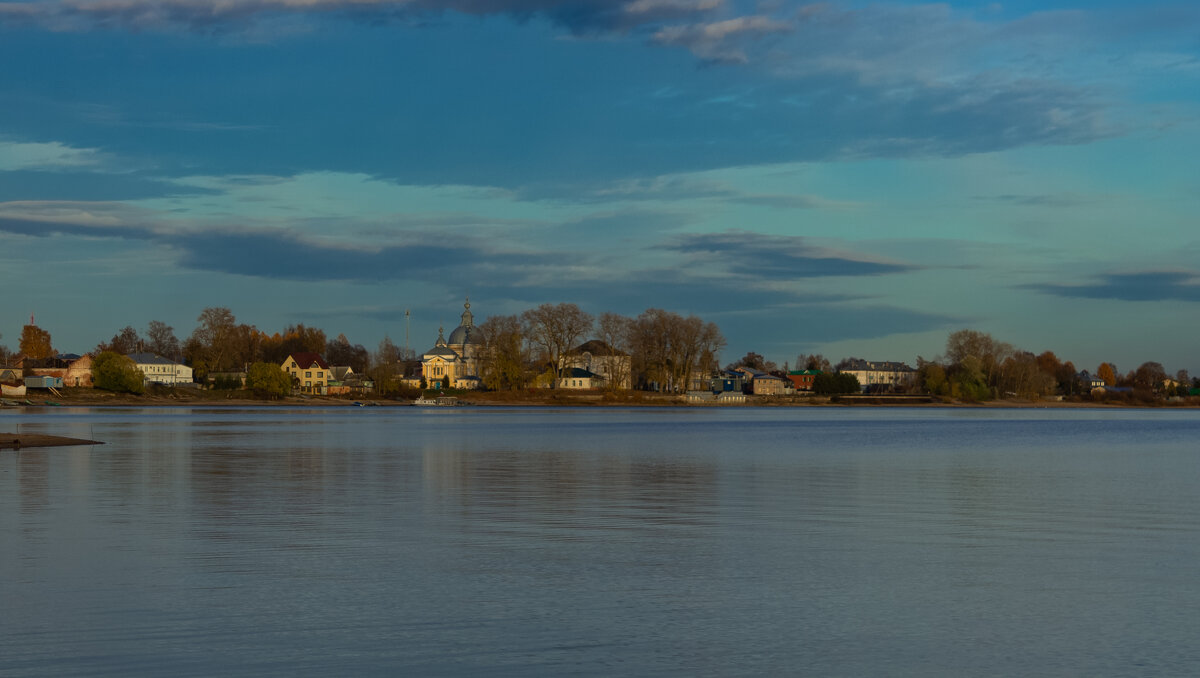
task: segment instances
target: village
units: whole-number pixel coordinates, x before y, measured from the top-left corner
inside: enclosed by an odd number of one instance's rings
[[[1047,352],[1034,356],[972,330],[961,330],[948,337],[946,358],[928,361],[918,357],[916,368],[902,361],[845,358],[835,365],[821,355],[798,355],[795,364],[779,366],[754,352],[721,367],[718,356],[725,342],[715,324],[653,308],[633,319],[608,313],[594,318],[573,304],[544,304],[519,316],[492,317],[477,326],[469,299],[464,303],[459,324],[447,334],[442,327],[430,348],[421,353],[393,345],[386,337],[375,354],[341,336],[327,341],[323,331],[299,325],[270,336],[237,322],[227,308],[206,308],[192,337],[182,344],[163,323],[152,322],[145,339],[129,326],[88,354],[62,353],[53,350],[49,332],[37,326],[34,318],[23,328],[20,350],[12,354],[0,345],[0,379],[5,405],[57,404],[65,394],[93,390],[139,395],[151,390],[175,389],[178,393],[235,392],[267,400],[295,397],[432,401],[424,396],[470,395],[488,393],[545,392],[589,394],[647,393],[671,396],[672,401],[699,404],[739,404],[804,400],[819,396],[879,403],[981,402],[1014,398],[1048,402],[1181,403],[1200,396],[1200,379],[1190,379],[1182,369],[1171,378],[1158,363],[1147,363],[1121,377],[1110,363],[1101,364],[1094,375]]]

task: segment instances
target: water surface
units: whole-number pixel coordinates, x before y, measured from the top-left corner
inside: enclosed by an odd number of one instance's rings
[[[107,440],[106,446],[0,451],[0,676],[177,675],[663,676],[1194,675],[1200,672],[1200,412],[1160,410],[684,409],[84,409],[58,408],[37,414],[0,412],[0,428]]]

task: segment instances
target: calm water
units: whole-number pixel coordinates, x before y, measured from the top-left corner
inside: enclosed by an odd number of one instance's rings
[[[62,409],[32,415],[0,411],[0,431],[46,432],[105,440],[107,446],[0,451],[0,676],[120,675],[689,676],[1156,676],[1200,673],[1200,413],[1174,411],[730,409],[542,410],[373,408],[305,411],[280,409]]]

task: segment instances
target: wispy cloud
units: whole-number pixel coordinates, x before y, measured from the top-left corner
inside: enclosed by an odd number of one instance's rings
[[[1144,272],[1108,274],[1099,276],[1099,282],[1079,285],[1051,284],[1037,284],[1025,286],[1026,289],[1063,297],[1074,298],[1131,301],[1175,301],[1200,302],[1200,273],[1171,271],[1173,272]]]
[[[653,36],[653,41],[659,44],[684,47],[703,60],[714,62],[747,63],[749,59],[739,44],[749,39],[756,39],[766,35],[791,31],[791,24],[761,15],[751,15],[709,23],[668,26],[657,31]]]
[[[601,30],[628,30],[638,26],[706,13],[723,5],[723,0],[634,0],[627,2],[608,0],[50,0],[45,2],[20,2],[0,3],[0,23],[29,23],[60,31],[79,31],[101,29],[136,30],[169,30],[180,29],[203,32],[240,31],[253,27],[255,22],[286,17],[341,15],[349,19],[375,22],[417,18],[448,12],[476,15],[506,14],[521,20],[539,16],[579,33]]]
[[[0,171],[21,171],[25,170],[54,171],[88,169],[100,168],[106,162],[106,155],[98,148],[78,148],[55,141],[49,142],[26,142],[0,139]]]
[[[682,235],[663,247],[725,268],[732,273],[761,280],[793,280],[809,278],[849,276],[873,276],[917,270],[914,266],[894,262],[882,261],[835,252],[809,245],[804,238],[792,236],[773,236],[741,231],[728,231],[723,233]]]

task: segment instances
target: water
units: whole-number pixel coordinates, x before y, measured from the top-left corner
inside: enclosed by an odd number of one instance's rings
[[[631,409],[61,409],[35,414],[0,411],[0,428],[107,440],[107,446],[0,451],[0,676],[137,675],[685,676],[1196,675],[1200,662],[1200,412],[1156,410]]]

